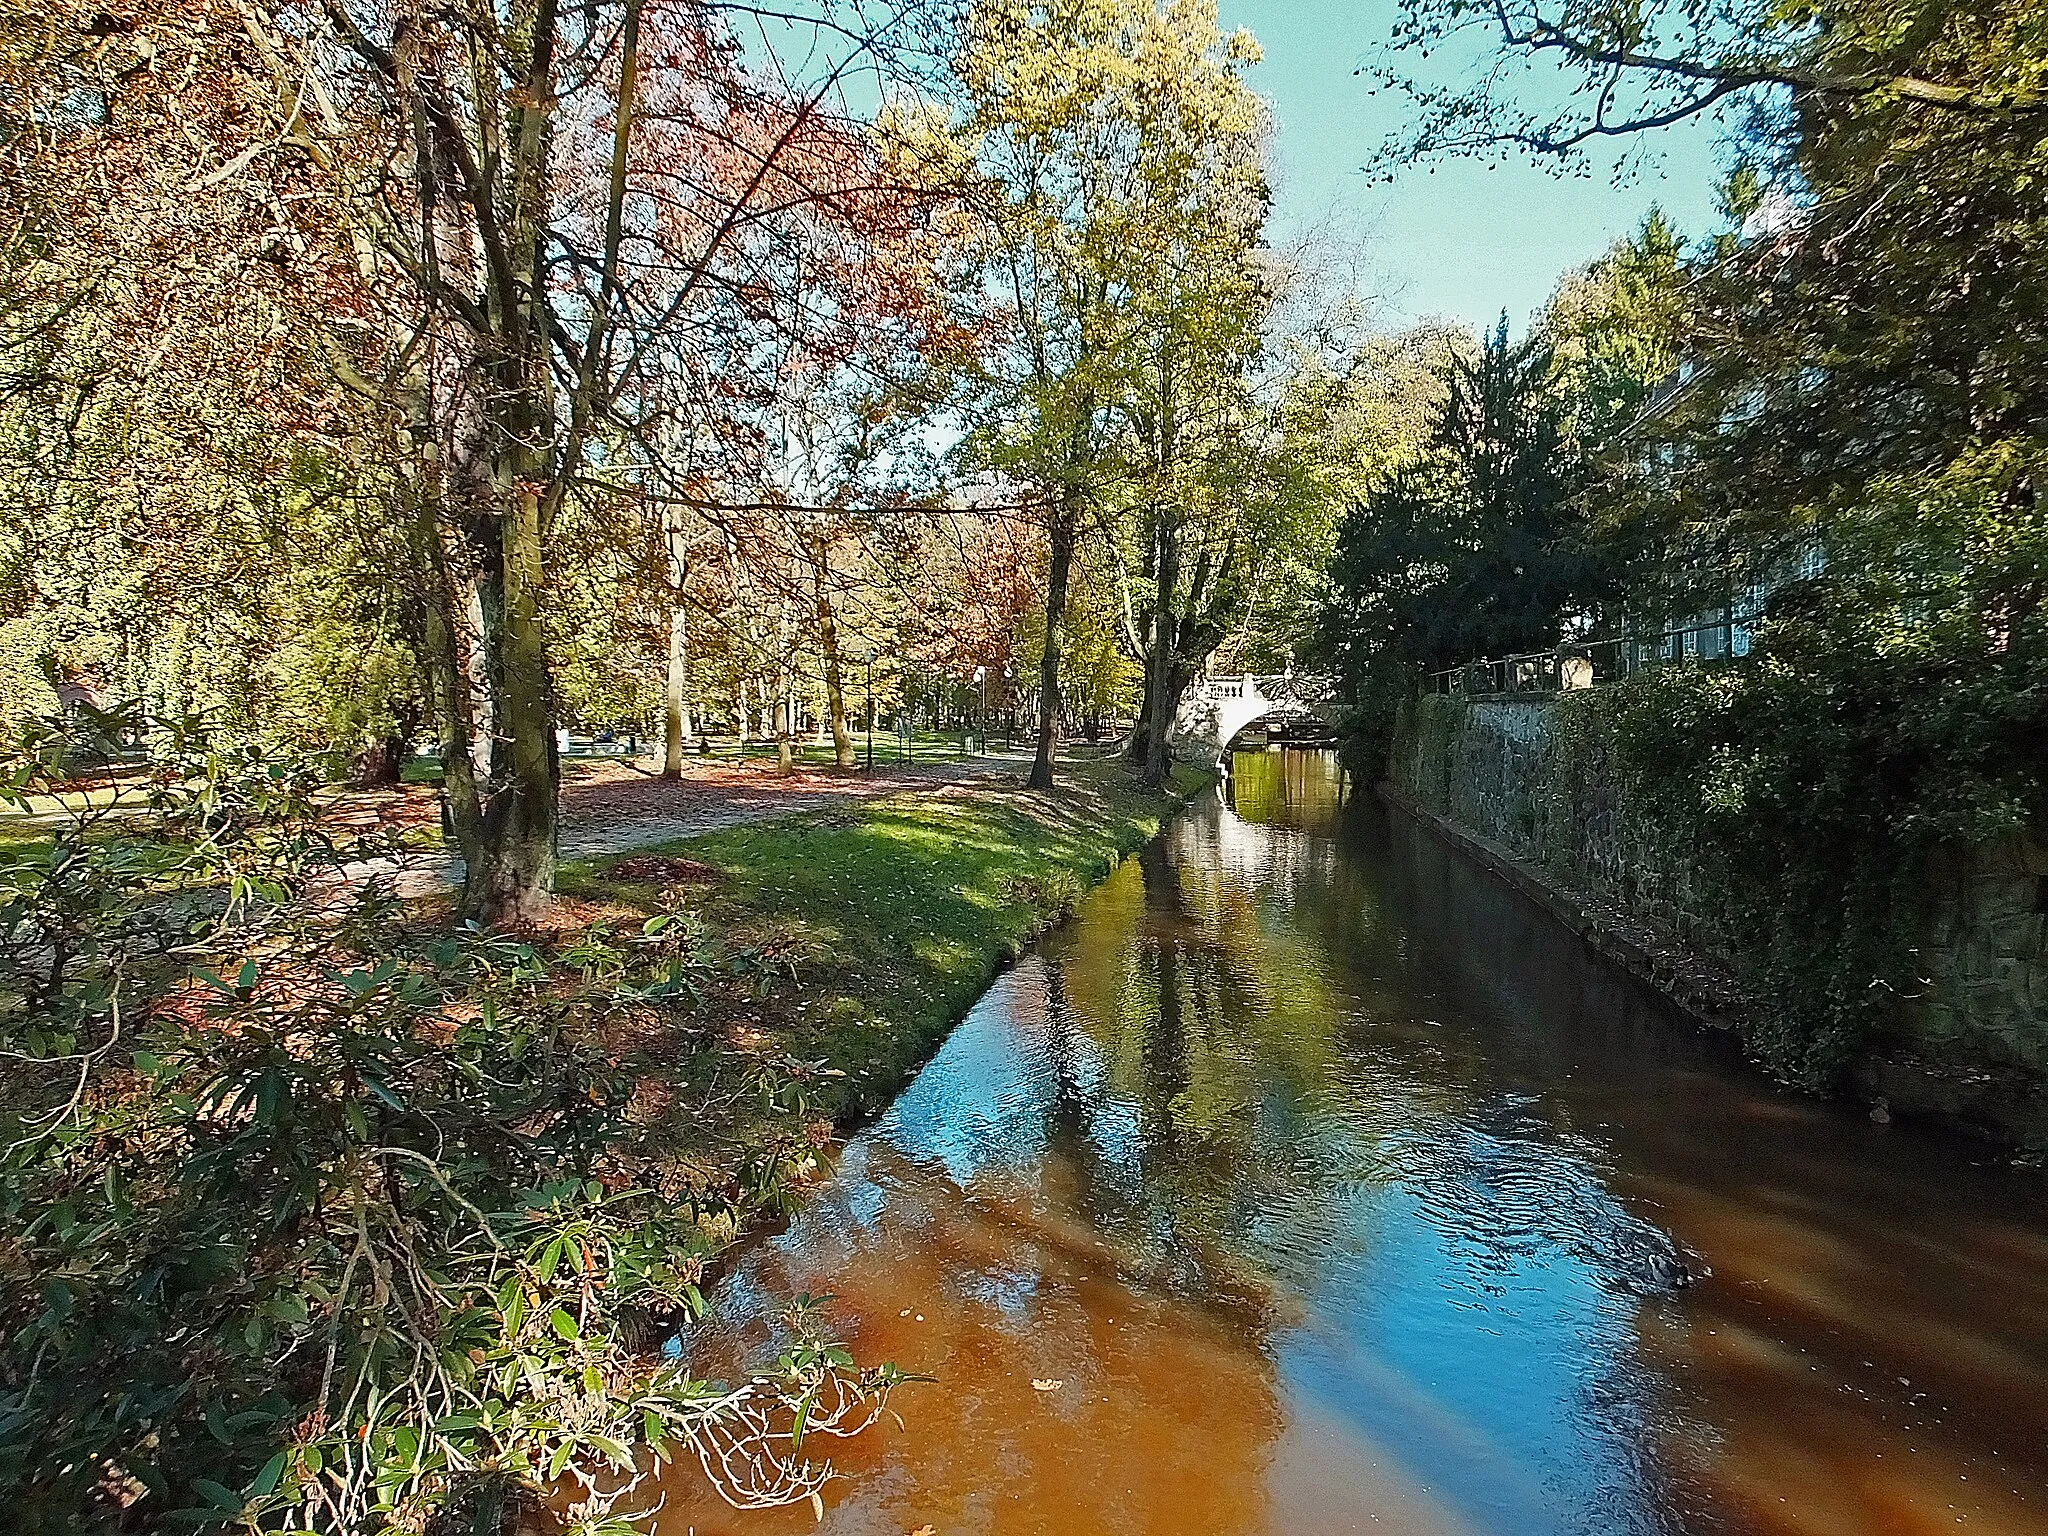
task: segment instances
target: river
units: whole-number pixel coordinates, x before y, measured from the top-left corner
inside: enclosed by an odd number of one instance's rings
[[[889,1112],[848,1146],[836,1178],[776,1237],[749,1250],[691,1348],[704,1358],[765,1346],[756,1319],[795,1293],[835,1292],[832,1315],[860,1356],[930,1375],[891,1399],[901,1417],[842,1447],[824,1513],[737,1514],[701,1494],[693,1469],[669,1478],[660,1533],[1016,1533],[1485,1533],[2048,1533],[2048,1208],[2039,1174],[2001,1169],[1975,1145],[1779,1093],[1519,897],[1405,820],[1370,803],[1346,807],[1327,755],[1277,752],[1237,756],[1227,803],[1199,804],[1089,897],[1073,921],[1001,977]]]

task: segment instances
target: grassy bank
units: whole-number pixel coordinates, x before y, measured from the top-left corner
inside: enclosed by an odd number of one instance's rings
[[[564,869],[561,887],[569,897],[645,915],[686,906],[702,916],[711,942],[747,959],[750,972],[705,1002],[725,1048],[792,1059],[810,1070],[815,1108],[843,1127],[886,1105],[1005,963],[1070,907],[1123,856],[1154,837],[1171,812],[1210,781],[1205,771],[1182,767],[1167,793],[1146,791],[1117,763],[1069,766],[1051,795],[995,780],[907,794],[866,805],[730,829],[630,855],[578,862]]]

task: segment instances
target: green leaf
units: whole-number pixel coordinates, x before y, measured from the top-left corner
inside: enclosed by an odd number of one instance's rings
[[[558,1236],[551,1241],[543,1251],[537,1266],[539,1276],[542,1281],[550,1280],[555,1272],[563,1255],[566,1238]]]
[[[258,1474],[250,1490],[251,1498],[265,1498],[276,1490],[282,1478],[287,1462],[287,1453],[281,1451],[271,1457]]]
[[[204,1497],[216,1508],[223,1511],[239,1511],[244,1507],[244,1499],[219,1483],[203,1478],[195,1478],[192,1483],[193,1489]]]
[[[550,1316],[550,1324],[554,1332],[566,1342],[580,1342],[580,1330],[573,1316],[565,1309],[557,1307]]]
[[[793,1421],[791,1436],[791,1448],[792,1454],[800,1448],[808,1418],[814,1399],[814,1393],[807,1392],[799,1403]]]

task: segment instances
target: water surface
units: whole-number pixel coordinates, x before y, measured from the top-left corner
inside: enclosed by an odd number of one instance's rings
[[[796,1292],[836,1292],[834,1315],[861,1355],[932,1375],[893,1399],[901,1418],[841,1450],[822,1528],[808,1510],[737,1515],[674,1476],[661,1534],[822,1530],[828,1533],[1311,1533],[2048,1532],[2048,1211],[2039,1176],[1984,1167],[1981,1149],[1903,1126],[1882,1126],[1772,1090],[1518,897],[1410,824],[1368,805],[1343,808],[1333,763],[1313,753],[1238,756],[1228,804],[1200,807],[1098,889],[1072,923],[997,983],[888,1114],[849,1146],[837,1178],[779,1237],[748,1254],[691,1350],[707,1361],[766,1343],[743,1323]]]

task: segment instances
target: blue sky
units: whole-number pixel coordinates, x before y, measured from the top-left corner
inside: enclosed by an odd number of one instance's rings
[[[1519,331],[1564,271],[1596,256],[1658,204],[1688,237],[1696,238],[1715,226],[1715,126],[1698,122],[1657,135],[1653,162],[1626,185],[1615,187],[1607,174],[1565,178],[1520,159],[1503,169],[1456,161],[1403,171],[1392,186],[1369,180],[1359,169],[1389,132],[1399,127],[1402,103],[1352,73],[1386,38],[1397,10],[1393,0],[1220,0],[1225,27],[1248,27],[1262,43],[1265,62],[1250,74],[1254,87],[1272,103],[1277,120],[1275,237],[1281,242],[1334,214],[1336,228],[1365,237],[1367,261],[1392,323],[1439,315],[1482,326],[1506,309]]]

